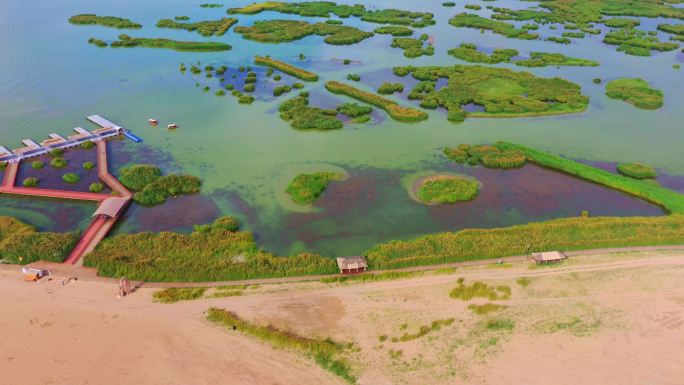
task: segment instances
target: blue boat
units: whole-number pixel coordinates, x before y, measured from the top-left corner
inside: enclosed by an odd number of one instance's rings
[[[125,136],[136,143],[140,143],[144,141],[139,137],[135,135],[131,132],[129,131],[125,131],[124,134]]]

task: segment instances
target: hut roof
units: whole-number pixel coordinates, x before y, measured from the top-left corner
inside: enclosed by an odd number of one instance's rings
[[[560,251],[551,251],[549,252],[534,253],[532,254],[536,262],[546,262],[559,261],[568,257]]]
[[[117,216],[122,210],[128,202],[128,198],[118,197],[112,197],[104,200],[99,206],[95,212],[92,216],[103,215],[113,218]]]
[[[338,257],[337,260],[338,267],[342,270],[349,269],[354,269],[367,268],[367,263],[365,257],[361,256],[353,256],[351,257]]]

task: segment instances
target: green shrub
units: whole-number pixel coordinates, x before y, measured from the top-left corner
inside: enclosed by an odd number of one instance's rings
[[[331,181],[339,180],[343,177],[340,173],[327,172],[318,172],[310,174],[301,174],[295,177],[292,182],[288,185],[286,191],[296,203],[304,205],[313,203],[326,189],[328,185]]]
[[[95,165],[93,162],[88,162],[88,161],[82,164],[83,169],[88,170],[94,169]]]
[[[94,147],[95,145],[96,144],[89,140],[88,141],[82,142],[80,145],[81,148],[86,149],[90,149]]]
[[[356,74],[348,74],[346,78],[348,79],[346,80],[356,81],[360,81],[361,79],[360,75]]]
[[[90,192],[95,193],[99,193],[103,191],[104,187],[105,186],[101,183],[95,182],[91,184],[90,183],[89,190]]]
[[[627,164],[620,164],[617,168],[620,173],[626,176],[637,179],[651,179],[657,177],[657,172],[651,167],[647,165],[639,163],[631,163]]]
[[[397,92],[399,93],[403,92],[405,86],[401,83],[395,83],[385,82],[378,88],[377,93],[385,95],[389,95],[393,94]]]
[[[34,161],[31,163],[31,167],[34,169],[40,169],[44,168],[44,164],[45,165],[43,161]]]
[[[56,158],[51,159],[50,163],[52,167],[57,168],[64,168],[68,165],[68,161],[63,158],[59,157],[54,157]]]
[[[150,184],[158,180],[162,174],[161,169],[155,166],[146,164],[138,164],[123,168],[120,173],[119,180],[125,187],[133,191],[140,191]]]
[[[37,186],[39,181],[37,178],[33,177],[29,177],[25,179],[24,179],[22,184],[23,184],[24,187],[35,187]]]
[[[75,184],[79,182],[80,181],[80,177],[77,174],[73,173],[67,173],[62,176],[63,181],[70,184]]]

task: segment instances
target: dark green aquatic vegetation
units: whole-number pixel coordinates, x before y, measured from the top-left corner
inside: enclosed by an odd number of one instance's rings
[[[483,8],[479,5],[475,4],[467,4],[464,7],[467,9],[476,10],[480,10]]]
[[[16,264],[28,264],[40,260],[55,262],[62,262],[67,256],[75,245],[79,238],[79,234],[75,232],[65,233],[39,232],[33,227],[26,224],[12,217],[0,217],[0,258],[8,262]]]
[[[480,164],[488,168],[503,169],[517,168],[521,167],[525,164],[526,158],[522,152],[514,150],[503,150],[494,146],[462,144],[452,148],[447,147],[443,150],[445,155],[455,162],[472,165]]]
[[[39,179],[34,177],[29,177],[25,179],[24,179],[22,183],[23,186],[26,187],[35,187],[38,185],[39,181]]]
[[[82,168],[85,170],[93,170],[91,169],[95,168],[95,164],[92,162],[87,162],[89,161],[82,163]]]
[[[49,156],[54,158],[55,157],[62,157],[64,154],[64,150],[62,149],[53,149],[52,151],[51,149],[48,153]]]
[[[261,65],[270,67],[305,81],[318,81],[318,75],[281,61],[276,60],[268,57],[255,56],[255,65]],[[274,76],[274,80],[280,80],[279,78],[277,79]]]
[[[204,4],[200,4],[199,6],[203,8],[219,8],[224,6],[222,4],[210,3],[206,3]]]
[[[165,202],[168,197],[175,196],[181,194],[190,194],[199,192],[201,181],[197,177],[186,175],[171,175],[163,176],[160,169],[151,165],[134,165],[122,169],[119,179],[123,185],[135,192],[133,198],[136,203],[145,206],[151,206],[160,204]]]
[[[675,25],[671,24],[659,24],[657,27],[658,30],[668,33],[678,35],[684,35],[684,24],[679,24]]]
[[[63,158],[59,157],[54,157],[56,158],[51,159],[50,164],[52,167],[57,168],[64,168],[68,165],[68,161]]]
[[[280,85],[282,86],[278,86],[274,87],[273,92],[273,96],[277,96],[276,97],[289,92],[292,90],[292,87],[288,85]]]
[[[69,23],[80,25],[98,25],[107,27],[111,27],[119,29],[138,29],[142,27],[142,25],[131,21],[131,20],[123,18],[111,16],[98,16],[94,14],[80,14],[71,17],[68,19]]]
[[[393,101],[372,93],[361,90],[350,85],[334,81],[330,81],[326,83],[326,89],[331,92],[337,94],[343,94],[361,101],[375,106],[384,110],[395,120],[405,122],[415,122],[425,120],[429,117],[426,113],[417,109],[402,106]]]
[[[304,84],[302,83],[295,82],[297,83],[293,83],[292,86],[293,89],[300,89],[304,88]]]
[[[374,33],[381,34],[389,34],[393,36],[409,36],[413,34],[413,29],[403,26],[382,26],[384,27],[379,27],[374,30]]]
[[[527,23],[529,24],[524,24],[522,27],[522,29],[527,30],[537,30],[539,29],[539,25],[532,23]]]
[[[380,94],[385,95],[390,95],[398,92],[399,93],[403,92],[405,86],[401,83],[397,83],[385,82],[378,88],[377,92]]]
[[[333,15],[343,18],[347,18],[351,16],[358,17],[367,22],[384,24],[407,25],[415,27],[423,27],[435,24],[432,13],[413,12],[394,9],[386,9],[371,11],[367,10],[363,5],[339,5],[333,2],[314,1],[297,3],[269,2],[255,3],[239,8],[232,8],[228,9],[228,14],[255,14],[265,11],[271,11],[289,14],[294,14],[307,17],[323,17],[327,18]]]
[[[441,4],[443,5],[441,6],[448,7],[453,7],[457,4],[454,2],[445,2]]]
[[[88,41],[88,43],[95,45],[98,47],[103,48],[108,46],[108,44],[104,41],[100,39],[93,38],[89,38]]]
[[[456,202],[473,200],[478,194],[481,184],[471,178],[443,175],[439,175],[425,180],[418,189],[416,193],[419,200],[424,203],[433,204],[456,203]]]
[[[491,55],[478,51],[476,45],[472,43],[462,43],[460,47],[448,50],[448,54],[462,60],[470,62],[479,63],[494,64],[504,62],[510,62],[511,58],[516,56],[520,53],[515,49],[505,49],[499,48],[495,49]]]
[[[220,89],[215,92],[216,97],[217,96],[225,96],[226,92],[222,89]]]
[[[556,53],[532,52],[529,59],[513,61],[515,64],[521,66],[533,67],[556,66],[599,66],[598,62],[592,60],[569,57],[562,54]]]
[[[253,96],[249,95],[244,95],[240,94],[239,96],[238,94],[238,103],[241,104],[246,104],[248,105],[253,103],[255,99]]]
[[[356,74],[348,74],[346,78],[348,80],[355,81],[357,82],[361,80],[361,79],[360,75]]]
[[[80,180],[80,176],[74,173],[67,173],[62,176],[63,181],[70,184],[75,184],[79,182]]]
[[[223,18],[219,20],[211,20],[189,23],[182,23],[169,19],[163,19],[158,21],[156,25],[159,28],[183,29],[189,31],[196,31],[205,36],[221,36],[225,34],[231,26],[233,26],[238,20],[234,18]]]
[[[324,40],[327,44],[336,45],[351,45],[373,36],[373,32],[366,32],[353,27],[340,25],[333,25],[325,23],[316,23],[312,24],[305,21],[289,20],[266,20],[262,21],[257,21],[251,26],[239,26],[235,28],[235,32],[242,34],[243,38],[265,43],[279,43],[295,41],[311,35],[325,36]]]
[[[534,40],[538,38],[537,33],[531,33],[524,29],[516,29],[514,25],[504,22],[485,18],[474,14],[462,13],[453,17],[449,22],[452,26],[489,30],[495,33],[503,35],[510,38],[515,38],[529,40]]]
[[[190,19],[190,17],[188,16],[184,16],[185,15],[181,16],[176,16],[175,15],[174,20],[179,21],[186,21]]]
[[[635,27],[640,25],[640,21],[638,19],[618,18],[611,18],[603,20],[603,24],[611,28],[630,28]]]
[[[148,185],[159,179],[162,174],[161,169],[153,165],[141,164],[128,167],[122,169],[118,179],[126,187],[134,191],[138,191],[143,189]]]
[[[637,78],[623,78],[610,81],[606,85],[606,95],[613,99],[623,100],[639,108],[646,109],[655,109],[660,108],[663,104],[663,92],[657,89],[651,88],[645,80]]]
[[[663,42],[659,41],[657,36],[650,35],[647,32],[632,28],[625,28],[612,31],[605,35],[603,42],[607,44],[618,46],[617,50],[625,52],[627,54],[637,56],[651,56],[651,51],[655,50],[663,52],[677,49],[680,44],[669,42]]]
[[[617,169],[620,174],[633,178],[638,179],[652,179],[658,176],[656,171],[650,166],[644,164],[638,163],[629,163],[627,164],[622,164],[618,165]]]
[[[419,39],[403,37],[394,38],[390,46],[394,48],[399,48],[403,50],[404,56],[410,58],[414,58],[422,56],[430,56],[434,55],[434,47],[428,43],[424,48],[424,39]]]
[[[5,161],[1,161],[3,162],[0,162],[0,171],[2,171],[6,170],[6,169],[8,165],[9,164]]]
[[[111,47],[128,47],[126,48],[134,47],[159,48],[164,48],[179,51],[206,52],[211,51],[222,51],[229,50],[233,47],[227,44],[218,42],[186,42],[160,38],[136,38],[123,34],[119,36],[119,40],[111,43]]]
[[[552,36],[545,39],[548,41],[554,42],[560,44],[564,44],[566,45],[571,43],[571,41],[570,39],[565,37],[560,37]]]
[[[351,64],[351,60],[349,59],[344,59],[343,62],[344,65],[348,65]]]
[[[287,187],[286,191],[291,197],[294,202],[303,205],[311,204],[326,190],[330,182],[342,179],[343,175],[338,173],[330,172],[317,172],[310,174],[303,174],[297,175]]]
[[[565,32],[561,34],[563,35],[561,36],[568,38],[576,38],[580,39],[585,37],[586,36],[584,32]]]
[[[40,169],[44,168],[45,163],[42,161],[34,161],[31,163],[31,167],[34,169]]]
[[[283,102],[279,107],[280,117],[284,120],[290,122],[291,127],[300,130],[328,130],[341,129],[344,123],[338,119],[336,110],[326,110],[316,107],[309,106],[308,93],[301,93],[297,97]]]
[[[255,91],[255,85],[252,83],[247,83],[247,81],[243,88],[243,91],[251,93]],[[248,80],[247,78],[246,80]]]
[[[90,192],[95,193],[99,193],[103,191],[104,190],[104,186],[103,184],[98,182],[93,182],[95,183],[90,184],[89,189]]]
[[[600,84],[602,83],[602,79],[598,78],[594,78],[593,81],[594,84]]]
[[[337,111],[351,118],[357,118],[369,115],[372,111],[372,107],[355,103],[345,103],[337,106]]]
[[[343,23],[342,21],[338,20],[334,20],[330,19],[332,20],[326,20],[325,23],[329,24],[338,25],[342,25]]]
[[[83,149],[90,149],[94,147],[95,145],[96,144],[91,141],[85,141],[80,144],[80,147]]]
[[[424,101],[431,100],[448,111],[448,120],[458,122],[464,120],[466,116],[479,117],[516,117],[549,115],[573,113],[584,111],[588,104],[588,98],[582,94],[579,86],[566,80],[558,78],[539,78],[528,72],[518,72],[500,68],[456,65],[450,66],[417,67],[409,66],[393,68],[396,76],[412,75],[417,80],[434,82],[441,78],[448,78],[448,84],[437,91],[432,88],[419,84],[422,88],[420,92],[411,92],[410,97]],[[461,106],[472,104],[482,106],[483,112],[466,112]]]

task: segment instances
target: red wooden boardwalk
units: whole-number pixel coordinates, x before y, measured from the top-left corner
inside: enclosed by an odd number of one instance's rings
[[[98,205],[107,199],[112,197],[111,195],[95,193],[21,187],[15,186],[20,163],[8,164],[0,189],[0,193],[15,195],[43,197],[47,198],[66,199],[98,202]],[[109,217],[97,215],[84,232],[76,245],[64,262],[71,265],[82,263],[82,256],[93,250],[115,224],[119,217]],[[98,177],[106,184],[119,196],[128,200],[132,199],[132,193],[127,189],[113,176],[108,171],[107,147],[105,141],[98,141],[97,145],[98,157]]]

